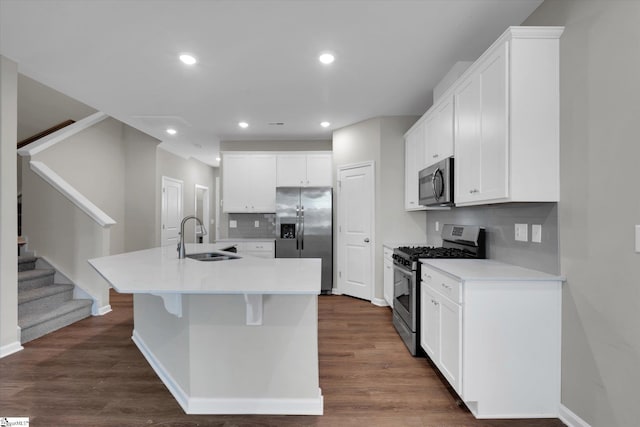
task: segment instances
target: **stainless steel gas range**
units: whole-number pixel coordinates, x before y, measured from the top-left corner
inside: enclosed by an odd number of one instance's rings
[[[416,356],[422,353],[419,343],[420,339],[420,312],[419,301],[420,259],[425,258],[485,258],[485,233],[484,228],[477,226],[457,225],[447,224],[443,226],[441,237],[443,241],[442,247],[399,247],[394,249],[393,257],[394,263],[394,285],[393,324],[412,355]]]

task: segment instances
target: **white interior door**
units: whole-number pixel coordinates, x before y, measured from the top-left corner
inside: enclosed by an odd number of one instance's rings
[[[210,239],[208,237],[210,230],[211,221],[210,218],[210,208],[209,189],[208,187],[196,184],[194,194],[195,206],[194,210],[195,216],[201,219],[205,229],[203,231],[197,221],[193,221],[194,225],[194,242],[199,243],[202,237],[202,243],[208,243]]]
[[[183,195],[183,181],[163,176],[162,179],[162,199],[161,222],[161,245],[164,246],[175,244],[176,246],[179,239],[180,224],[182,217]]]
[[[368,300],[373,299],[374,268],[373,249],[374,245],[374,179],[373,162],[351,166],[346,166],[338,168],[338,286],[339,292],[348,295]]]

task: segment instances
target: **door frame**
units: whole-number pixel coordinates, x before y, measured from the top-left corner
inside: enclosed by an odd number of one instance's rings
[[[370,252],[371,278],[371,288],[370,303],[376,300],[375,296],[376,282],[376,267],[375,263],[376,255],[376,213],[375,209],[376,201],[376,177],[375,160],[365,161],[337,166],[337,174],[336,178],[338,186],[337,207],[337,236],[336,258],[337,264],[336,275],[338,276],[336,281],[337,285],[337,290],[336,294],[342,294],[344,287],[343,283],[344,279],[341,277],[339,272],[343,271],[344,259],[341,250],[344,243],[344,238],[341,231],[343,214],[343,205],[340,201],[342,192],[340,179],[341,172],[346,170],[364,167],[371,167],[371,180],[372,196],[368,207],[371,213],[371,222],[370,245],[372,249]]]
[[[166,233],[164,225],[165,225],[167,213],[165,209],[166,198],[165,185],[166,182],[171,182],[179,184],[181,189],[180,194],[179,213],[178,217],[182,219],[184,208],[184,182],[181,180],[165,176],[162,176],[161,181],[161,215],[160,246],[163,246],[166,238]]]
[[[211,217],[210,210],[210,191],[209,187],[199,184],[195,184],[194,191],[194,214],[198,213],[197,212],[198,198],[198,190],[204,190],[203,205],[203,214],[201,219],[207,233],[205,236],[210,236],[210,222]],[[197,222],[194,222],[194,242],[197,242]],[[203,235],[203,243],[208,243],[205,238]]]

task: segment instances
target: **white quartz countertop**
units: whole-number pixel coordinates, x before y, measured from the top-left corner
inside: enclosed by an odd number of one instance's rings
[[[217,261],[198,261],[190,258],[178,259],[176,247],[174,245],[92,259],[88,261],[111,285],[117,291],[123,293],[165,293],[188,294],[319,294],[321,289],[321,259],[284,258],[268,259],[239,255],[240,259]],[[229,243],[221,242],[212,244],[186,244],[186,254],[215,251],[227,247]]]
[[[480,259],[422,259],[421,263],[432,267],[454,276],[463,281],[509,281],[516,280],[539,281],[564,281],[564,277],[521,267],[492,260]]]

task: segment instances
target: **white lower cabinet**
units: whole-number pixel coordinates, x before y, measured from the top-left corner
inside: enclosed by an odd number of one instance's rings
[[[448,381],[457,393],[461,392],[460,384],[461,360],[461,320],[462,312],[461,305],[457,304],[434,289],[433,281],[435,274],[423,268],[428,274],[422,274],[421,289],[421,346],[440,370],[442,374]]]
[[[275,242],[270,240],[243,240],[241,241],[224,241],[230,246],[235,246],[238,254],[243,255],[247,255],[262,258],[275,258]]]
[[[253,256],[263,258],[275,258],[275,243],[272,241],[248,241],[241,244],[242,253]]]
[[[561,277],[487,260],[429,260],[423,262],[421,273],[420,298],[420,345],[476,418],[558,418],[560,402],[561,284]]]
[[[393,249],[385,246],[383,247],[384,261],[383,288],[384,288],[384,298],[391,308],[393,308],[393,294],[394,284],[393,261],[392,257]]]

